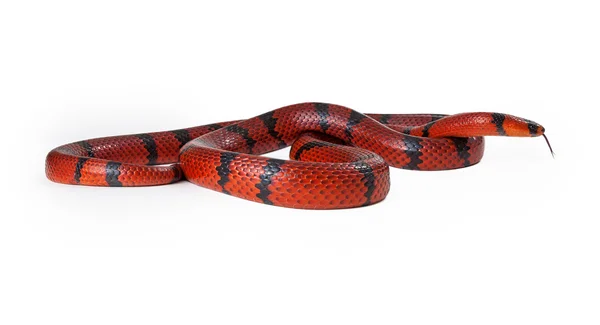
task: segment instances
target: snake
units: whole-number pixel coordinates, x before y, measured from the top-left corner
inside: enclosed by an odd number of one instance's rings
[[[451,170],[475,165],[482,159],[485,145],[484,136],[534,137],[543,135],[552,153],[544,128],[536,122],[508,114],[484,112],[452,114],[363,114],[344,106],[318,102],[307,102],[282,107],[249,119],[223,122],[169,131],[95,138],[62,145],[50,151],[46,157],[45,172],[48,179],[58,183],[95,186],[130,187],[170,184],[184,179],[205,188],[264,204],[291,208],[312,209],[336,209],[366,206],[383,201],[390,189],[389,167],[422,171]],[[263,154],[291,146],[288,160],[271,158]]]

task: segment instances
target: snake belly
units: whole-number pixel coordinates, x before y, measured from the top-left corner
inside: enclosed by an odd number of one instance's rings
[[[168,184],[184,179],[206,188],[264,204],[303,209],[332,209],[364,206],[379,202],[385,198],[390,188],[389,166],[414,170],[446,170],[470,166],[481,161],[484,150],[484,136],[492,135],[530,137],[542,135],[545,128],[532,121],[502,113],[466,113],[448,116],[440,114],[363,114],[343,106],[324,103],[301,103],[280,108],[246,120],[224,122],[177,130],[92,139],[67,144],[51,150],[46,159],[46,175],[51,180],[60,183],[99,186],[144,186]],[[262,155],[291,145],[290,160],[273,159]]]

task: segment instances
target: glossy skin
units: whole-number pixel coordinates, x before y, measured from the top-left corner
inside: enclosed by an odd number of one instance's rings
[[[51,151],[46,159],[46,174],[49,179],[58,183],[104,186],[142,186],[168,184],[184,178],[196,184],[221,192],[261,203],[294,208],[315,209],[346,208],[373,204],[384,199],[389,190],[389,166],[417,170],[443,170],[465,167],[478,163],[483,156],[484,142],[482,136],[497,135],[530,137],[542,135],[545,129],[535,122],[500,113],[467,113],[448,116],[436,114],[361,114],[343,106],[320,103],[302,103],[281,108],[247,120],[226,122],[172,131],[94,139],[64,145]],[[288,161],[259,156],[292,145]]]

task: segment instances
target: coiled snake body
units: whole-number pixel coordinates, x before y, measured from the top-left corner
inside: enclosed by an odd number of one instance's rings
[[[46,174],[49,179],[59,183],[102,186],[146,186],[172,183],[184,178],[203,187],[261,203],[294,208],[319,209],[345,208],[368,205],[382,201],[390,190],[389,166],[417,170],[444,170],[470,166],[480,161],[484,151],[484,136],[490,135],[532,137],[544,134],[544,128],[537,123],[521,118],[501,113],[466,113],[448,116],[437,114],[363,114],[342,106],[322,103],[301,103],[280,108],[247,120],[225,122],[171,131],[100,138],[66,144],[51,151],[46,158]],[[259,155],[290,146],[290,160],[273,159]]]

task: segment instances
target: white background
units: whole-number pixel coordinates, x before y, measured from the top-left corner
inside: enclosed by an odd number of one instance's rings
[[[597,119],[600,106],[600,13],[596,1],[420,1],[391,2],[307,1],[286,4],[280,1],[117,1],[3,1],[0,7],[0,106],[2,110],[2,215],[0,219],[0,324],[600,324],[600,224],[597,205],[598,159]],[[333,211],[302,211],[266,206],[217,193],[183,182],[168,186],[144,188],[100,188],[59,185],[44,179],[44,157],[51,148],[68,142],[110,135],[166,130],[254,116],[281,106],[304,101],[323,101],[345,105],[362,112],[392,113],[494,111],[518,115],[543,124],[558,156],[553,161],[543,139],[488,138],[484,161],[472,168],[443,172],[392,171],[392,189],[385,201],[367,208]],[[287,150],[273,155],[286,158]]]

